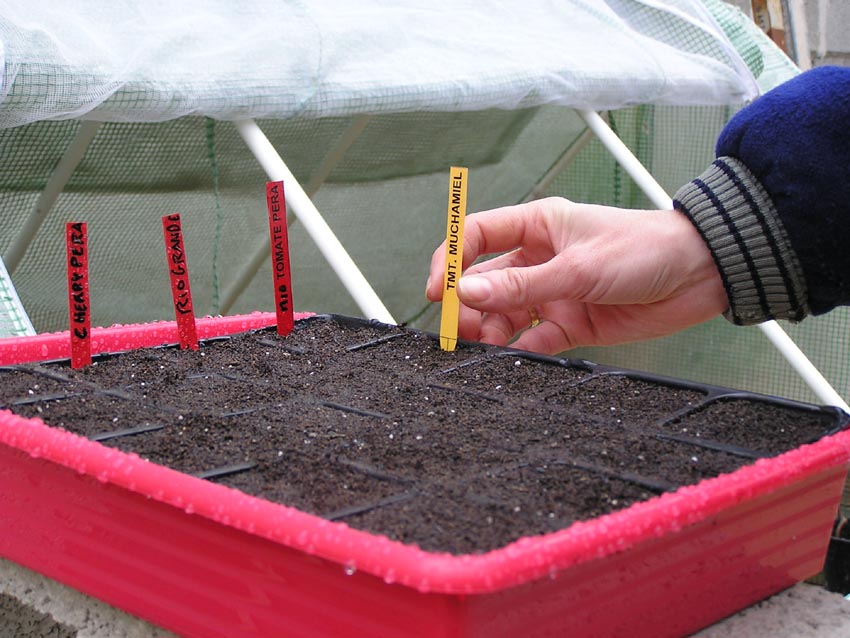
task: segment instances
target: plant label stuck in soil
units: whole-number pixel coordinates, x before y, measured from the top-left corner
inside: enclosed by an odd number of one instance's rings
[[[466,212],[468,168],[452,166],[450,172],[447,219],[446,242],[445,269],[440,330],[440,345],[444,351],[454,351],[457,343],[459,308],[459,302],[456,289],[462,270],[464,221]]]
[[[66,226],[66,243],[70,333],[71,353],[71,365],[74,369],[85,367],[91,363],[90,319],[90,308],[88,270],[87,226],[85,222],[68,222]]]
[[[180,348],[198,350],[199,346],[192,301],[186,257],[183,239],[182,227],[179,213],[164,216],[162,220],[174,308],[178,330]]]
[[[269,222],[272,268],[274,284],[276,321],[278,334],[285,336],[292,331],[294,323],[293,307],[291,293],[291,275],[284,190],[284,183],[280,181],[271,181],[266,183],[266,193]]]

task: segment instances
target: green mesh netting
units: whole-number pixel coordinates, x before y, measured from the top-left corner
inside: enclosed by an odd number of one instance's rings
[[[89,222],[93,319],[98,324],[167,318],[169,289],[160,285],[166,275],[159,218],[174,211],[182,213],[197,312],[215,314],[223,310],[218,306],[268,232],[263,187],[266,177],[231,124],[200,118],[184,118],[160,124],[103,124],[12,275],[25,305],[40,332],[63,327],[62,224],[71,219]],[[517,199],[581,130],[570,110],[553,108],[521,111],[491,111],[480,113],[475,127],[464,118],[425,113],[373,117],[313,199],[334,231],[397,318],[405,318],[420,309],[428,258],[441,237],[440,212],[433,205],[445,198],[445,162],[477,167],[480,177],[470,205],[481,209]],[[5,160],[0,168],[0,190],[6,231],[0,239],[0,254],[17,240],[53,169],[81,126],[77,121],[39,123],[0,131],[0,146]],[[260,125],[286,158],[301,182],[306,183],[350,123],[342,119],[313,121],[260,121]],[[293,272],[303,292],[294,299],[298,308],[359,313],[299,224],[291,228]],[[269,309],[266,263],[228,312]],[[402,165],[405,176],[391,176]],[[566,116],[567,127],[557,123]]]

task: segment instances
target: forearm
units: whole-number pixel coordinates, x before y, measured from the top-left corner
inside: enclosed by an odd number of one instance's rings
[[[676,208],[691,220],[708,246],[720,273],[729,303],[725,317],[738,325],[747,325],[771,319],[787,319],[798,321],[809,313],[806,283],[801,267],[771,198],[743,163],[730,156],[717,159],[701,176],[679,190],[674,198]]]
[[[771,319],[799,320],[807,314],[819,314],[850,301],[850,181],[846,172],[850,166],[850,68],[822,67],[801,75],[761,97],[738,113],[725,127],[717,143],[717,160],[698,178],[676,192],[675,206],[693,222],[710,248],[730,301],[726,317],[737,323],[749,324]]]

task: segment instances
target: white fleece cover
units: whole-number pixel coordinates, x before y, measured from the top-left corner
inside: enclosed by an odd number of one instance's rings
[[[0,83],[0,129],[46,119],[84,118],[105,121],[160,121],[195,113],[219,119],[316,117],[412,111],[467,111],[491,108],[512,109],[550,103],[593,109],[610,109],[632,104],[738,104],[757,95],[757,87],[750,71],[700,0],[531,0],[521,3],[505,0],[378,0],[364,4],[341,0],[81,0],[58,4],[53,0],[0,0],[0,47],[5,48],[4,82]]]

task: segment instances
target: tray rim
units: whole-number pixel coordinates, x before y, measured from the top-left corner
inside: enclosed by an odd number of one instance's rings
[[[47,426],[38,419],[27,419],[0,409],[0,444],[180,509],[212,521],[378,577],[425,592],[452,594],[487,593],[521,585],[576,565],[623,552],[647,540],[677,532],[791,484],[850,463],[850,431],[845,430],[771,458],[760,459],[729,474],[723,474],[605,515],[545,535],[525,537],[483,554],[455,555],[428,551],[265,500],[161,466],[60,429]],[[244,331],[245,322],[262,324],[247,329],[266,327],[275,320],[271,312],[252,315],[213,319],[198,334],[207,337]],[[48,335],[0,340],[0,361],[29,350],[17,348],[23,340],[36,351],[57,350],[57,338],[67,340],[67,332]],[[111,345],[126,341],[128,332],[149,338],[151,324],[107,328],[99,335],[100,353],[117,350]],[[174,321],[155,324],[158,331],[171,323],[176,336]]]

